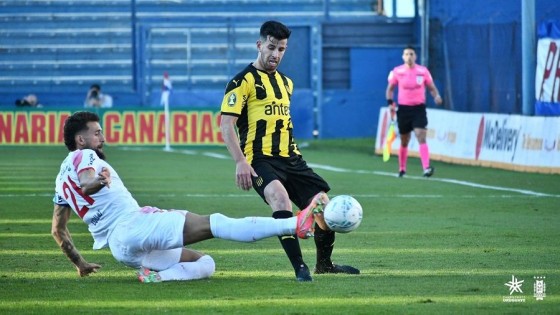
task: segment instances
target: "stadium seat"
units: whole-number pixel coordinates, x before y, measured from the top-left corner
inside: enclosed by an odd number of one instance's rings
[[[258,36],[258,25],[264,19],[286,19],[294,21],[324,18],[326,1],[336,16],[349,17],[372,14],[368,1],[358,0],[199,0],[180,1],[136,0],[135,17],[131,16],[131,0],[0,0],[0,68],[0,92],[24,93],[39,92],[63,93],[69,89],[85,91],[91,83],[99,83],[114,94],[121,92],[129,94],[137,88],[138,79],[147,91],[160,89],[163,72],[169,72],[175,89],[223,89],[229,77],[254,60],[255,41]],[[232,21],[244,20],[232,27]],[[139,26],[135,29],[130,28],[134,22]],[[141,76],[134,80],[135,73]]]

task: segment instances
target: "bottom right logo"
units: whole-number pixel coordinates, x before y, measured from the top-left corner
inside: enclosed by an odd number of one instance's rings
[[[534,279],[535,279],[534,286],[534,297],[538,300],[543,300],[546,295],[546,284],[544,280],[546,276],[535,276]]]
[[[524,280],[518,278],[514,275],[512,275],[511,280],[504,284],[509,290],[509,295],[503,297],[503,302],[515,302],[513,303],[525,302],[525,296],[523,295],[513,294],[516,293],[523,294],[522,287]],[[546,296],[546,289],[545,276],[534,276],[534,280],[533,296],[538,300],[543,300]]]

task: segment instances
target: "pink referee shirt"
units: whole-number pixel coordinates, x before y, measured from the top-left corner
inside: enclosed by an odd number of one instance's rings
[[[417,64],[411,68],[406,65],[401,65],[394,68],[390,73],[388,79],[389,83],[398,87],[398,105],[413,106],[423,104],[427,101],[425,95],[426,91],[425,86],[434,83],[429,70],[425,67]]]

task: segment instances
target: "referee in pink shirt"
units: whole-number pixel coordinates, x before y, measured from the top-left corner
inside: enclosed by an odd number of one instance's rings
[[[405,64],[395,67],[390,73],[388,79],[388,85],[386,91],[387,102],[392,113],[397,112],[397,120],[401,143],[399,150],[399,177],[403,177],[406,173],[408,150],[408,145],[413,130],[419,143],[419,148],[423,172],[423,176],[428,177],[432,176],[434,172],[434,168],[430,165],[429,150],[426,141],[426,128],[428,124],[426,109],[426,86],[437,105],[442,105],[442,99],[428,69],[426,67],[416,64],[416,53],[414,47],[408,46],[403,51],[402,57]],[[398,85],[398,111],[396,103],[393,100],[394,90]]]

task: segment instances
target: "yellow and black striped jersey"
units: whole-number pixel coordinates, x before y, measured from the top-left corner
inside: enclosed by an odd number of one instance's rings
[[[240,146],[250,164],[256,158],[265,156],[280,157],[288,157],[300,154],[292,134],[293,128],[290,113],[290,99],[293,92],[293,83],[291,79],[277,71],[273,74],[258,70],[251,64],[233,78],[227,85],[221,107],[221,114],[237,116],[237,127],[239,132]]]

